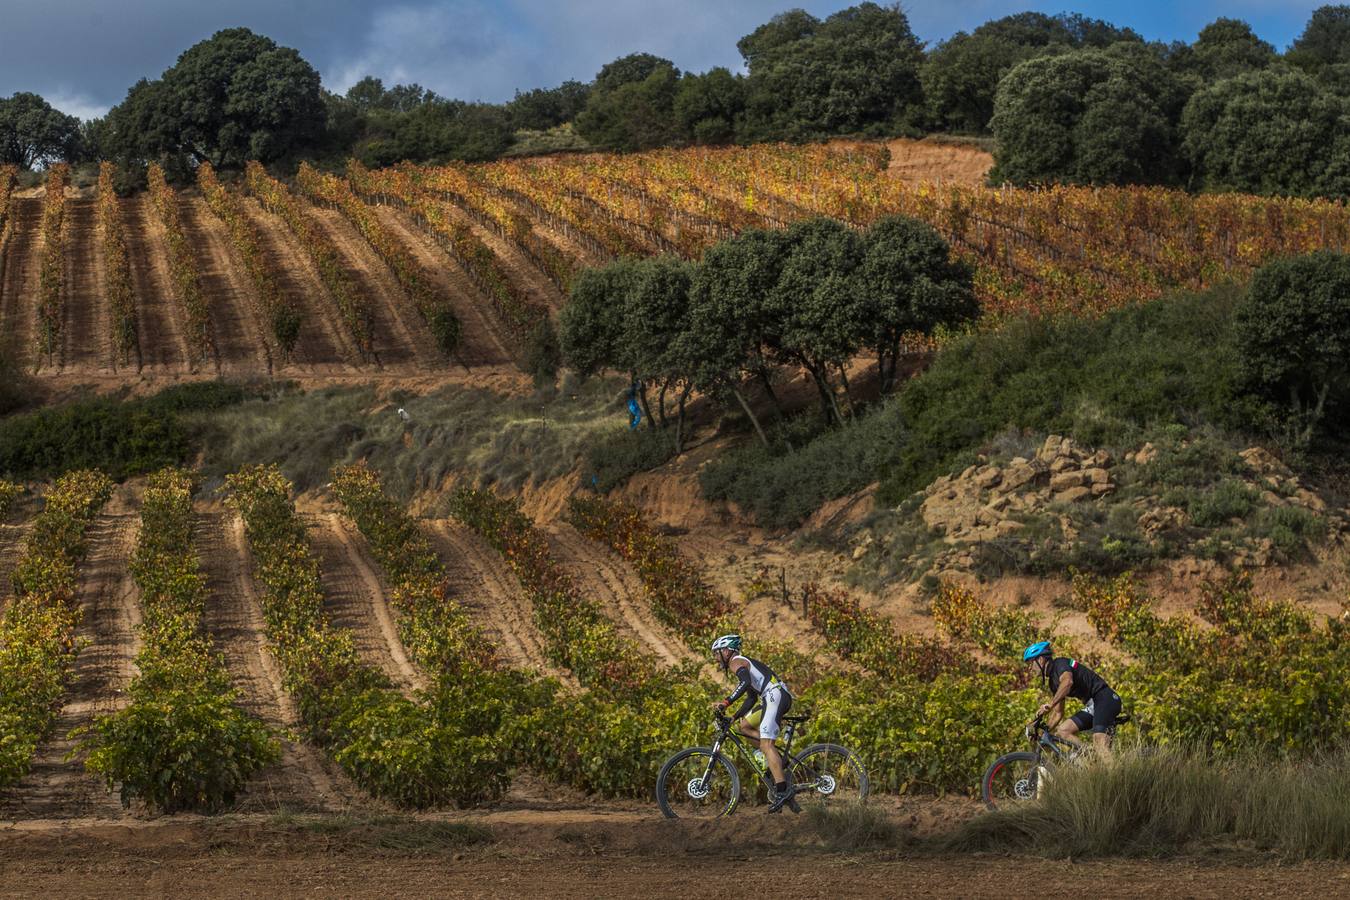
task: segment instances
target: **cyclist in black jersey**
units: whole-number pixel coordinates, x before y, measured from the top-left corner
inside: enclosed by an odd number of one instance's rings
[[[1058,736],[1075,745],[1082,747],[1075,735],[1085,730],[1091,729],[1094,748],[1103,759],[1111,758],[1110,737],[1122,708],[1121,698],[1101,677],[1086,665],[1074,659],[1054,656],[1050,643],[1043,641],[1027,647],[1023,655],[1024,662],[1035,665],[1053,697],[1037,711],[1043,716],[1055,711],[1054,719],[1046,723]],[[1064,718],[1064,701],[1068,696],[1085,702],[1085,708],[1070,718]]]
[[[715,703],[714,710],[724,715],[728,707],[743,697],[741,705],[732,718],[742,720],[738,726],[743,735],[759,741],[759,745],[774,781],[774,793],[768,811],[775,814],[786,804],[791,804],[796,791],[790,780],[774,742],[780,731],[783,718],[791,708],[792,697],[787,687],[769,666],[755,659],[741,655],[741,637],[733,634],[717,638],[712,645],[712,655],[724,671],[734,672],[739,684],[726,698]],[[762,700],[765,711],[758,727],[744,721],[744,717]]]

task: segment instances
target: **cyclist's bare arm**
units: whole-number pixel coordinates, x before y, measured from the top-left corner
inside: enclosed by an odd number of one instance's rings
[[[1064,719],[1064,702],[1073,686],[1073,678],[1071,673],[1065,671],[1061,676],[1056,690],[1050,701],[1042,706],[1042,714],[1053,711],[1053,720],[1047,720],[1047,726],[1053,729]]]

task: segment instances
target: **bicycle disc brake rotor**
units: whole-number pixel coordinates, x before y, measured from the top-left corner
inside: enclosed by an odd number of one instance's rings
[[[711,791],[710,786],[700,778],[693,778],[687,784],[686,789],[688,794],[692,799],[699,800],[706,799]]]
[[[1034,780],[1029,776],[1018,780],[1014,785],[1014,794],[1020,800],[1030,800],[1035,798],[1037,794]]]
[[[815,790],[819,794],[828,796],[833,794],[837,787],[836,779],[830,775],[820,775],[815,786]]]

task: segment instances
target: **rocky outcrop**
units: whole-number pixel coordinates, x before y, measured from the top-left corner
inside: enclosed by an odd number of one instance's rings
[[[1115,462],[1106,450],[1091,451],[1077,446],[1071,439],[1052,434],[1033,458],[1016,457],[1001,465],[982,462],[954,476],[943,476],[928,487],[920,510],[926,525],[950,543],[972,543],[1013,535],[1024,527],[1021,517],[1056,505],[1088,502],[1109,495],[1117,488],[1110,474]]]

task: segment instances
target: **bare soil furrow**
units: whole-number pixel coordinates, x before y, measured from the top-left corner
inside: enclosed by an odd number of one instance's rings
[[[457,523],[449,520],[427,520],[423,528],[447,573],[451,596],[466,607],[510,664],[518,667],[536,669],[575,684],[571,676],[548,662],[542,638],[534,622],[533,611],[519,582],[499,555],[476,535]]]
[[[360,354],[343,330],[340,317],[326,288],[306,253],[281,220],[263,210],[253,198],[241,198],[241,206],[255,227],[266,262],[275,274],[283,295],[300,312],[301,322],[299,337],[288,364],[300,366],[315,374],[334,373],[360,366]]]
[[[453,216],[471,229],[496,256],[513,283],[524,290],[532,301],[545,307],[560,309],[565,299],[557,287],[530,257],[514,244],[502,238],[493,230],[485,226],[454,204],[446,203],[445,207]]]
[[[372,313],[372,344],[377,363],[388,370],[419,370],[443,368],[448,364],[437,349],[428,330],[410,301],[386,266],[344,216],[336,210],[312,206],[309,210],[315,223],[323,230],[342,256],[346,272],[369,300]]]
[[[253,287],[241,264],[235,258],[224,224],[217,219],[201,198],[183,198],[179,200],[183,228],[196,252],[202,292],[206,302],[219,370],[224,373],[246,375],[271,374],[273,364],[271,348],[252,302]]]
[[[99,242],[96,200],[79,198],[67,200],[65,215],[65,264],[64,287],[65,319],[63,327],[61,358],[63,372],[105,372],[114,370],[110,315],[106,299],[103,256]]]
[[[22,548],[22,543],[30,528],[30,521],[19,525],[0,525],[0,618],[5,613],[12,595],[11,575],[18,561]]]
[[[548,527],[548,538],[553,553],[585,593],[603,604],[611,619],[625,632],[664,664],[673,665],[693,657],[693,653],[660,623],[645,602],[643,585],[628,564],[606,548],[586,539],[567,523],[555,522]]]
[[[254,776],[237,805],[241,812],[274,812],[283,810],[340,811],[368,801],[325,755],[294,736],[302,725],[297,706],[285,689],[280,667],[267,646],[261,603],[251,573],[251,561],[240,518],[222,510],[206,510],[199,513],[195,538],[210,593],[202,622],[222,655],[242,707],[282,735],[282,759]]]
[[[168,266],[168,251],[163,228],[146,194],[120,202],[132,282],[133,300],[136,308],[138,349],[141,371],[148,375],[159,375],[192,370],[189,362],[191,353],[183,326],[184,316],[173,288]]]
[[[30,772],[0,800],[0,820],[118,818],[126,815],[119,799],[108,791],[100,779],[84,770],[83,757],[68,758],[77,747],[70,731],[90,724],[98,716],[115,712],[126,703],[125,690],[134,675],[133,660],[139,645],[138,627],[141,619],[137,588],[126,567],[140,526],[129,487],[122,486],[90,528],[87,538],[89,551],[80,566],[78,597],[83,616],[76,633],[81,645],[62,708],[50,737],[39,747]]]
[[[4,333],[3,341],[13,360],[20,365],[30,363],[35,352],[38,284],[42,240],[40,231],[42,210],[42,199],[13,199],[6,228],[7,237],[4,249],[3,280],[0,284],[0,328]]]
[[[363,538],[338,515],[329,513],[311,519],[310,541],[319,559],[327,613],[335,626],[350,630],[362,659],[382,672],[404,692],[427,687],[429,681],[410,661],[397,633],[397,629],[387,601],[388,591],[377,572]]]
[[[448,298],[462,328],[460,347],[455,356],[467,366],[503,366],[513,363],[511,345],[491,310],[489,301],[483,296],[451,257],[422,229],[400,210],[385,206],[374,206],[381,221],[404,245],[428,272]]]

